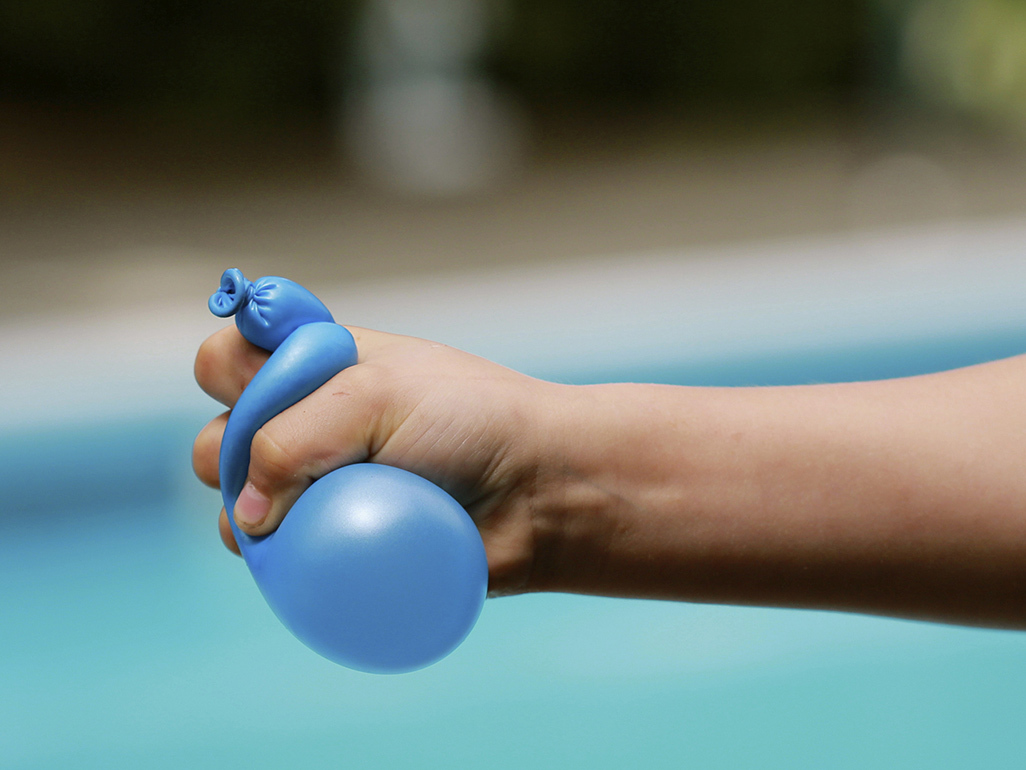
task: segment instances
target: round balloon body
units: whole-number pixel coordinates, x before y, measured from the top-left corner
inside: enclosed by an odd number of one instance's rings
[[[377,673],[396,673],[426,666],[444,657],[463,641],[479,615],[487,579],[483,548],[476,527],[459,504],[439,487],[409,472],[383,465],[357,464],[337,469],[316,482],[293,507],[274,536],[274,544],[261,565],[259,585],[272,610],[295,635],[315,651],[350,668]]]
[[[395,673],[419,669],[439,660],[457,647],[471,630],[483,606],[487,588],[487,561],[477,528],[460,505],[441,488],[409,472],[384,465],[363,463],[339,468],[313,483],[295,503],[276,532],[259,538],[245,535],[228,515],[238,544],[259,588],[276,615],[300,640],[325,657],[353,669],[378,673]],[[249,341],[273,352],[243,392],[231,413],[223,437],[219,463],[222,494],[229,515],[247,478],[252,438],[265,422],[304,398],[358,359],[355,344],[348,330],[334,323],[326,307],[310,292],[289,280],[272,276],[250,283],[235,269],[226,271],[208,307],[220,317],[235,315],[238,328]]]

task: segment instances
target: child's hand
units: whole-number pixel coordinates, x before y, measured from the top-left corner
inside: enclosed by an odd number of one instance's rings
[[[532,505],[553,417],[560,387],[524,376],[469,354],[429,341],[353,328],[360,362],[335,377],[314,393],[268,422],[253,439],[248,481],[235,509],[236,524],[249,535],[272,533],[304,490],[315,480],[343,465],[359,462],[377,462],[405,469],[432,481],[453,495],[468,511],[480,528],[488,556],[491,594],[528,591],[537,548],[547,528],[536,522]],[[204,391],[231,408],[269,354],[245,341],[233,325],[210,337],[199,349],[195,367],[196,379]],[[210,486],[218,487],[218,453],[228,413],[209,422],[194,443],[193,464],[198,477]],[[223,509],[219,529],[227,547],[239,552]]]
[[[836,609],[1026,628],[1026,476],[1021,472],[1026,433],[1026,356],[939,374],[888,381],[778,388],[693,388],[630,384],[575,387],[543,383],[440,344],[354,329],[361,361],[273,420],[255,435],[248,484],[236,504],[235,517],[244,531],[256,535],[272,531],[310,482],[349,462],[374,461],[406,469],[435,482],[461,502],[478,524],[487,550],[491,594],[550,590],[624,596]],[[197,380],[208,393],[231,407],[267,356],[229,327],[204,343],[196,361]],[[194,465],[200,478],[216,487],[218,452],[226,416],[206,426],[194,445]],[[221,533],[229,547],[236,546],[222,514]]]

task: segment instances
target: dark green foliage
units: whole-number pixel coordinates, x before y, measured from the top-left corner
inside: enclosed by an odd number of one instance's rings
[[[346,44],[359,3],[341,0],[34,0],[0,3],[0,98],[89,103],[100,102],[238,120],[290,110],[315,116],[326,114],[335,100],[346,62]],[[686,98],[771,97],[810,93],[841,95],[857,81],[866,7],[855,0],[687,0],[511,0],[498,28],[488,62],[494,72],[530,100],[617,98],[646,101]]]
[[[220,113],[241,118],[286,106],[315,111],[329,99],[329,90],[339,65],[342,33],[348,7],[331,0],[146,0],[34,0],[30,3],[0,3],[0,96],[84,102],[114,102]]]
[[[850,0],[819,1],[815,0],[649,0],[633,3],[616,0],[518,0],[505,38],[499,66],[513,79],[523,84],[527,91],[541,94],[582,93],[636,97],[781,95],[799,92],[839,92],[851,86],[857,75],[860,45],[864,37],[864,5]]]

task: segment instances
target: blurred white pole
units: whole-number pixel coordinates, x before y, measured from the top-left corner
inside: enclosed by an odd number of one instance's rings
[[[484,76],[480,63],[488,41],[490,22],[488,7],[478,0],[367,0],[355,40],[356,76],[348,85],[342,116],[342,136],[345,148],[360,170],[378,185],[401,192],[433,196],[456,195],[481,191],[504,180],[520,165],[523,155],[524,122],[515,105]]]

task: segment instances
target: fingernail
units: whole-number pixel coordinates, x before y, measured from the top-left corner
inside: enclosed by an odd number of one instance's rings
[[[258,527],[266,519],[271,507],[271,501],[257,490],[251,483],[247,483],[239,495],[234,507],[234,518],[239,525],[251,528]]]

